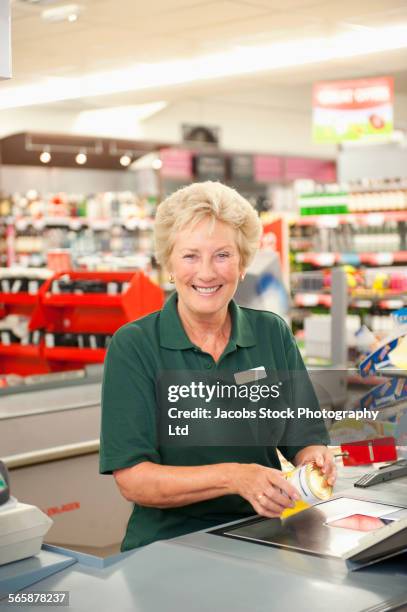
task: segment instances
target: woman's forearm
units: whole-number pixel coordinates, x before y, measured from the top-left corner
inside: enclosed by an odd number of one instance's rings
[[[227,463],[199,466],[165,466],[149,462],[144,462],[135,466],[114,472],[115,479],[123,496],[128,500],[143,506],[166,508],[183,506],[237,492],[235,489],[234,476],[238,464],[232,463]]]

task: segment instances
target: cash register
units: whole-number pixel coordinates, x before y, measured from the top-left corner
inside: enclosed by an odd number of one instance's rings
[[[8,472],[4,463],[0,461],[0,566],[8,563],[26,558],[39,553],[42,545],[43,539],[53,523],[51,519],[35,506],[22,503],[10,495],[10,488]]]

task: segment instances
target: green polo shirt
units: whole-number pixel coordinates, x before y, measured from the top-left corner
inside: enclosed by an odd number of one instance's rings
[[[281,469],[275,446],[172,446],[160,445],[157,433],[157,380],[164,371],[187,370],[215,373],[219,370],[234,372],[244,372],[262,366],[269,371],[306,371],[291,331],[282,318],[273,313],[240,307],[232,300],[229,305],[232,322],[231,337],[218,362],[191,342],[185,332],[177,311],[177,294],[173,293],[161,310],[125,325],[116,332],[110,344],[105,362],[102,401],[100,472],[105,474],[146,461],[164,465],[191,466],[230,462],[255,463]],[[161,509],[134,505],[122,546],[123,551],[144,545],[160,539],[166,539],[253,515],[255,511],[246,500],[237,495],[226,495],[221,497],[176,508]],[[328,444],[328,439],[324,425],[320,421],[304,428],[294,420],[288,423],[277,447],[290,461],[301,448],[312,444]],[[306,391],[317,405],[308,377],[305,373],[307,390],[302,379],[301,388],[293,389],[293,395],[300,395]]]

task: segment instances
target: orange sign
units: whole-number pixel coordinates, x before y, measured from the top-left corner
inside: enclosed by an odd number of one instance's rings
[[[339,110],[356,109],[364,109],[374,107],[380,105],[393,103],[393,88],[394,90],[393,78],[389,77],[374,78],[342,81],[315,83],[313,90],[313,103],[314,107],[335,109]]]
[[[315,83],[313,90],[313,138],[315,142],[340,142],[348,140],[374,140],[382,136],[391,134],[393,130],[393,113],[394,83],[392,77],[379,77],[364,79]]]
[[[286,222],[281,217],[263,225],[263,234],[261,238],[261,243],[260,248],[271,250],[279,254],[283,278],[286,283],[288,283],[289,266],[288,247],[288,230]]]

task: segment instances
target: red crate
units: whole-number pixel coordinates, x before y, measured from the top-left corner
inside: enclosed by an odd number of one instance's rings
[[[161,308],[164,301],[164,291],[140,271],[126,272],[109,272],[68,271],[57,273],[40,287],[38,295],[30,295],[26,293],[8,294],[0,293],[0,317],[12,313],[25,314],[31,317],[29,327],[31,331],[38,330],[53,333],[99,333],[111,335],[121,326]],[[13,373],[23,375],[81,368],[88,363],[103,363],[106,352],[105,348],[94,349],[70,347],[46,347],[43,341],[37,346],[23,346],[16,344],[8,346],[0,345],[0,371],[5,374]],[[51,294],[52,282],[66,275],[73,279],[96,280],[104,282],[130,283],[125,293],[115,295],[103,294]]]
[[[92,363],[103,363],[106,353],[106,349],[100,348],[94,349],[70,347],[44,347],[43,354],[50,361],[69,361],[80,362],[81,364]]]

